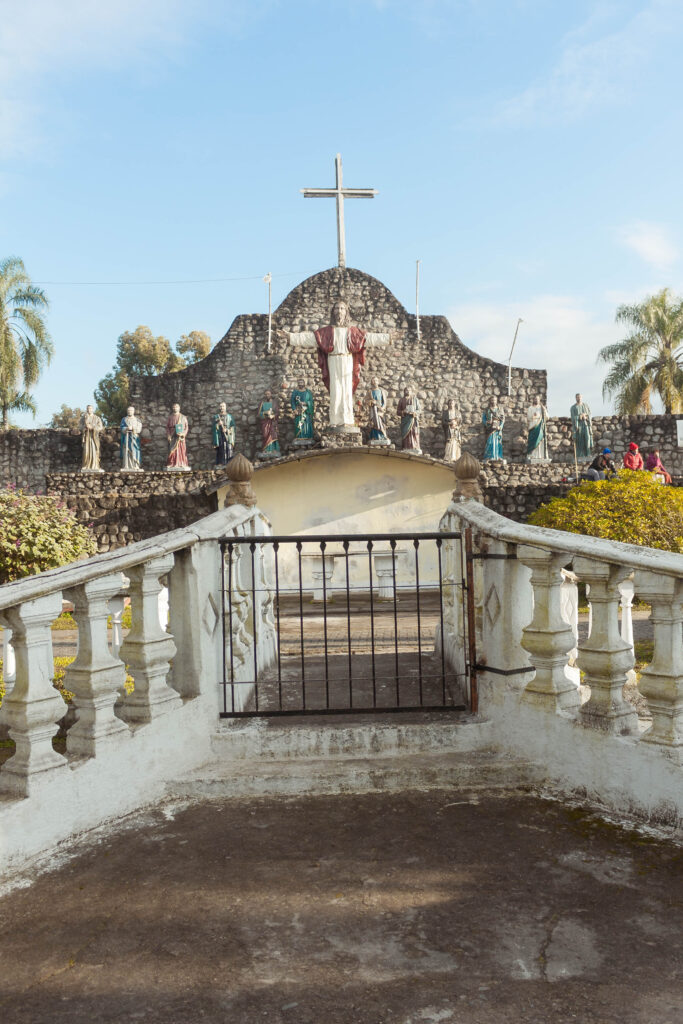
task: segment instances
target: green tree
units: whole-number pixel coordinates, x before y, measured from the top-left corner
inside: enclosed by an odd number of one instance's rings
[[[683,489],[662,485],[650,472],[621,470],[615,479],[607,481],[585,482],[571,489],[565,497],[554,499],[538,508],[529,518],[529,524],[683,553]]]
[[[130,377],[135,374],[144,376],[175,372],[205,357],[210,350],[211,342],[208,335],[200,331],[194,331],[182,336],[174,349],[168,339],[162,336],[154,336],[149,327],[141,325],[132,332],[124,332],[118,339],[116,364],[110,373],[101,380],[95,390],[95,396],[98,412],[109,426],[118,424],[123,416],[130,401]]]
[[[9,413],[15,411],[30,411],[35,415],[35,407],[29,390],[36,384],[45,365],[49,364],[53,353],[53,346],[43,318],[49,304],[44,292],[32,283],[26,271],[22,260],[16,257],[10,257],[0,262],[0,410],[3,430],[9,426]]]
[[[176,349],[179,354],[185,358],[187,366],[204,359],[209,353],[211,349],[211,338],[206,332],[194,330],[187,335],[182,335],[176,345]]]
[[[651,412],[651,401],[653,394],[660,397],[666,413],[680,412],[683,401],[683,300],[672,296],[667,288],[635,305],[623,305],[617,308],[616,321],[631,328],[629,335],[620,341],[602,348],[598,354],[598,362],[611,365],[603,384],[603,397],[614,397],[616,411],[621,414]]]
[[[58,428],[76,430],[80,428],[84,411],[78,407],[72,408],[63,403],[58,412],[54,413],[48,425],[52,428]]]
[[[0,585],[5,583],[49,569],[58,567],[96,552],[96,542],[89,529],[78,522],[75,516],[58,497],[46,495],[34,495],[10,488],[0,491]]]

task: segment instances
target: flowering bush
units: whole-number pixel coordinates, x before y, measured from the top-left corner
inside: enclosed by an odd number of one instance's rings
[[[584,482],[571,489],[565,497],[554,499],[538,508],[528,519],[530,524],[683,553],[683,489],[663,485],[648,472],[622,470],[615,479],[607,481]]]
[[[49,569],[61,566],[82,557],[96,553],[96,542],[90,530],[79,523],[74,515],[58,497],[28,494],[10,487],[0,491],[0,585],[5,583]]]

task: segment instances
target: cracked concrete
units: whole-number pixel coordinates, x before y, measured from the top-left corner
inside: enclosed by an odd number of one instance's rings
[[[256,1024],[512,1024],[677,1024],[683,1017],[683,968],[679,951],[683,906],[682,850],[671,842],[608,824],[584,812],[526,795],[440,792],[224,801],[168,806],[127,819],[119,831],[98,833],[73,857],[49,873],[17,880],[16,888],[0,898],[3,955],[0,961],[0,1019],[20,1024],[87,1024],[140,1020],[154,1024]]]

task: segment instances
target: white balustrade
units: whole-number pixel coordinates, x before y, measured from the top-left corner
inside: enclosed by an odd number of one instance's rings
[[[525,701],[550,709],[566,711],[578,707],[580,699],[577,689],[566,670],[568,666],[568,652],[574,647],[574,638],[571,628],[562,616],[562,569],[569,559],[566,552],[550,551],[544,548],[520,545],[517,550],[517,558],[531,570],[531,585],[533,589],[534,606],[532,620],[523,630],[521,645],[531,656],[536,673],[523,692]]]
[[[590,595],[592,611],[592,626],[589,638],[579,646],[578,666],[585,674],[585,684],[590,687],[590,697],[580,710],[582,721],[604,731],[620,735],[635,734],[638,730],[638,719],[635,707],[623,698],[623,688],[627,678],[627,672],[634,666],[633,647],[621,638],[618,615],[621,596],[619,586],[631,572],[630,567],[610,564],[579,556],[573,560],[574,571],[581,580],[590,585]]]
[[[118,656],[123,641],[122,624],[122,619],[125,607],[125,598],[121,593],[111,598],[109,605],[109,610],[111,618],[111,652],[114,657]]]
[[[651,729],[644,734],[642,741],[668,748],[679,757],[683,752],[683,578],[664,576],[654,572],[637,570],[635,574],[635,588],[639,596],[650,603],[654,637],[654,653],[651,663],[642,670],[639,687],[641,692],[647,700],[653,721]]]
[[[174,555],[169,553],[132,567],[127,572],[130,582],[131,628],[120,650],[121,659],[127,665],[134,680],[134,691],[123,698],[116,712],[124,721],[132,723],[145,723],[180,706],[180,696],[166,682],[170,664],[176,652],[176,647],[170,634],[160,626],[159,595],[162,589],[160,578],[173,569]]]
[[[620,597],[621,619],[621,637],[632,649],[634,646],[634,641],[632,611],[632,605],[634,598],[634,583],[631,573],[629,576],[621,581],[618,586]]]
[[[11,642],[12,634],[12,630],[8,627],[3,628],[3,685],[5,690],[5,694],[9,695],[14,684],[16,673],[16,661],[13,647]]]
[[[90,581],[65,591],[65,595],[73,604],[73,614],[78,627],[78,650],[76,658],[66,671],[65,687],[74,694],[73,703],[77,712],[77,720],[67,732],[67,751],[76,755],[94,756],[103,745],[129,731],[126,725],[114,713],[114,705],[124,686],[126,675],[125,667],[119,658],[111,654],[107,640],[107,624],[110,603],[113,597],[121,591],[122,573],[114,573]]]
[[[19,796],[28,796],[35,776],[39,773],[66,768],[66,759],[53,749],[52,740],[56,733],[58,723],[65,713],[64,702],[52,683],[54,673],[51,626],[62,610],[61,594],[57,592],[0,611],[0,624],[12,630],[12,643],[15,651],[16,673],[14,687],[4,699],[0,708],[0,721],[9,728],[9,734],[16,744],[15,753],[3,766],[0,772],[0,790]]]

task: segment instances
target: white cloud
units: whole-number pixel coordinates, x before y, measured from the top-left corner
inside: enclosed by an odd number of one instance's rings
[[[567,415],[577,391],[581,391],[596,414],[608,409],[602,399],[601,390],[605,369],[596,365],[596,356],[599,348],[619,339],[619,327],[613,322],[613,314],[603,315],[588,309],[572,296],[541,295],[516,303],[492,304],[488,303],[468,304],[453,307],[448,314],[454,329],[464,343],[482,355],[507,364],[518,316],[523,318],[513,356],[513,366],[547,369],[549,409],[551,415]]]
[[[58,0],[23,0],[22,4],[9,0],[0,0],[0,134],[4,159],[25,153],[36,145],[35,127],[44,115],[41,92],[55,73],[82,69],[126,67],[138,60],[148,47],[175,47],[182,41],[183,0]]]
[[[565,37],[559,58],[546,77],[535,82],[520,93],[501,104],[494,117],[495,122],[515,126],[539,120],[573,119],[582,115],[595,106],[620,102],[640,80],[644,65],[652,58],[658,39],[669,36],[683,25],[683,10],[677,0],[652,0],[619,27],[590,39],[618,9],[598,5],[587,21]]]
[[[679,259],[679,252],[668,230],[665,226],[650,222],[638,221],[625,226],[619,230],[619,236],[624,245],[636,252],[645,262],[658,269],[667,269]]]

